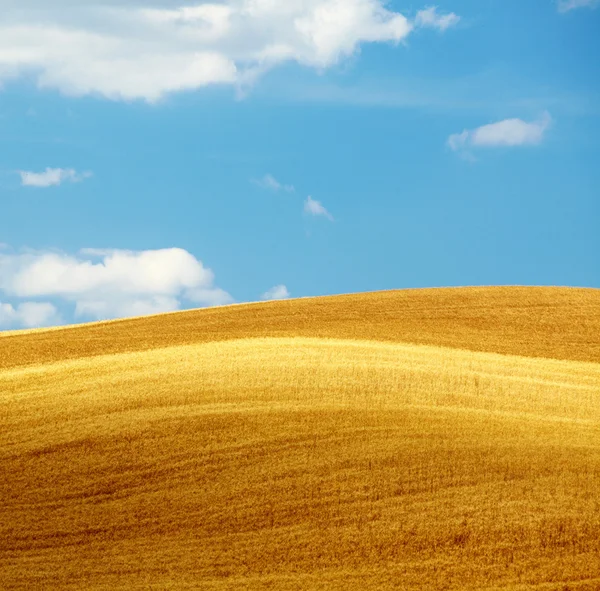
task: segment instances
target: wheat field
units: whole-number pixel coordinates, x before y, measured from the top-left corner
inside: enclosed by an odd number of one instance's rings
[[[491,287],[393,291],[238,305],[53,329],[0,333],[0,589],[50,589],[363,590],[600,590],[600,289]]]

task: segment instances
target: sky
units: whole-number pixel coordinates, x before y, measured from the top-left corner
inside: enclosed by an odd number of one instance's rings
[[[159,0],[0,0],[0,331],[67,324],[242,302],[392,289],[479,285],[550,285],[600,288],[600,0],[449,0],[435,4],[377,0],[226,0],[211,3]]]

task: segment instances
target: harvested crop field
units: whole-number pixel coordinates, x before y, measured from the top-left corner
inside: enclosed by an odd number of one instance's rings
[[[407,290],[238,305],[46,330],[0,334],[0,589],[62,589],[351,590],[355,589],[600,590],[600,289],[491,287]]]

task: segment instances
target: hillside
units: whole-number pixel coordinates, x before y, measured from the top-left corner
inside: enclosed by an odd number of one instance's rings
[[[0,589],[186,589],[229,590],[380,589],[591,590],[600,588],[600,289],[498,287],[411,290],[348,295],[231,306],[63,328],[0,334]]]

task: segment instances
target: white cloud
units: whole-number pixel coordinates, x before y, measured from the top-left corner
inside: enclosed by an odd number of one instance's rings
[[[450,148],[455,151],[472,147],[488,147],[534,145],[540,144],[551,122],[550,114],[546,112],[538,120],[529,123],[519,119],[508,119],[498,122],[482,126],[473,130],[464,130],[463,132],[454,134],[449,137],[447,142]]]
[[[462,131],[464,132],[453,134],[449,137],[447,142],[450,148],[455,151],[465,146],[469,140],[470,133],[472,133],[467,130]]]
[[[0,254],[0,292],[16,298],[51,297],[60,298],[74,305],[75,316],[102,319],[151,314],[180,309],[183,299],[205,307],[229,303],[233,301],[230,295],[214,285],[214,274],[192,255],[184,250],[176,248],[159,250],[137,251],[84,249],[76,256],[53,252],[14,254]]]
[[[88,317],[96,319],[103,319],[119,317],[125,317],[140,316],[175,311],[180,308],[180,303],[178,299],[173,297],[154,295],[151,295],[139,298],[123,298],[116,302],[114,300],[104,299],[97,300],[93,299],[83,299],[76,302],[75,309],[75,316],[80,317]]]
[[[190,288],[184,292],[184,297],[188,300],[194,303],[200,304],[206,307],[223,305],[233,303],[234,299],[225,291],[217,287],[203,288],[198,287],[194,288]]]
[[[0,302],[0,328],[7,328],[11,327],[22,328],[35,328],[60,323],[60,317],[55,306],[49,303],[31,302],[26,302],[19,304],[16,308],[10,304]]]
[[[276,192],[281,191],[290,192],[294,192],[295,190],[294,186],[290,185],[286,185],[278,181],[275,177],[270,174],[266,174],[261,179],[253,181],[254,183],[263,188],[271,190]]]
[[[431,7],[418,11],[415,20],[416,26],[435,28],[441,31],[444,31],[450,27],[455,26],[460,21],[460,17],[453,13],[442,15],[437,13],[437,7]]]
[[[304,204],[304,212],[311,215],[316,216],[321,216],[325,217],[331,221],[335,220],[333,217],[327,210],[319,201],[313,199],[309,195]]]
[[[599,0],[558,0],[557,4],[557,8],[560,13],[564,13],[574,9],[586,7],[589,8],[596,8],[600,4]]]
[[[278,285],[266,291],[261,297],[261,299],[266,300],[277,300],[289,298],[291,294],[289,292],[285,285]]]
[[[57,186],[65,182],[79,182],[91,176],[91,172],[78,173],[73,169],[50,168],[46,168],[44,172],[37,173],[28,171],[18,171],[21,177],[21,182],[22,186],[45,188],[52,186]]]
[[[293,61],[302,65],[322,70],[357,52],[362,44],[383,42],[396,44],[404,40],[416,26],[433,26],[443,30],[456,21],[456,15],[438,15],[435,9],[422,10],[414,23],[401,14],[388,9],[386,0],[225,0],[219,3],[201,3],[177,7],[172,0],[150,0],[121,3],[109,0],[73,4],[72,0],[57,0],[50,6],[40,0],[3,1],[0,29],[0,81],[25,75],[32,76],[40,88],[53,88],[71,96],[98,95],[116,100],[142,99],[153,102],[171,92],[194,89],[211,84],[233,84],[240,88],[250,84],[264,72],[282,63]]]

